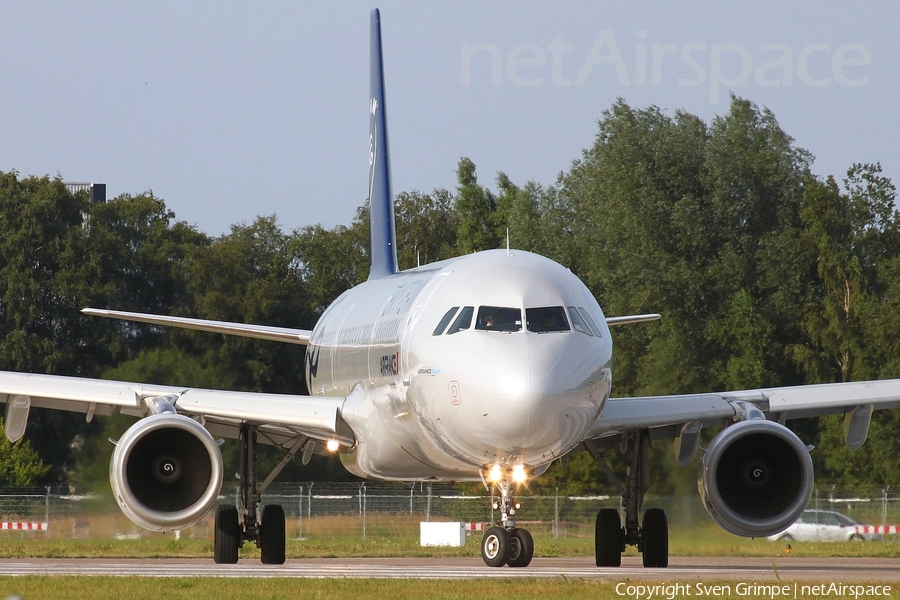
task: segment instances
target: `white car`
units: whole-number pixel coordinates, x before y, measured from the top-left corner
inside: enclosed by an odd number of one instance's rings
[[[880,540],[882,535],[874,533],[863,533],[861,528],[865,526],[842,514],[834,511],[813,509],[806,509],[797,521],[781,533],[767,537],[773,541],[867,541]]]

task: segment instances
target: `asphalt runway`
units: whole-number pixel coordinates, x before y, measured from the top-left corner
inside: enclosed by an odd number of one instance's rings
[[[536,558],[528,568],[489,568],[479,559],[413,558],[333,559],[292,559],[283,565],[264,565],[255,560],[246,560],[234,565],[215,565],[211,559],[3,559],[0,563],[0,576],[50,575],[154,577],[212,577],[369,578],[462,579],[475,578],[548,578],[559,577],[616,581],[712,581],[848,583],[863,581],[900,582],[900,559],[866,558],[806,558],[786,556],[775,558],[712,558],[672,557],[668,569],[644,569],[638,557],[626,557],[621,568],[596,568],[590,558]]]

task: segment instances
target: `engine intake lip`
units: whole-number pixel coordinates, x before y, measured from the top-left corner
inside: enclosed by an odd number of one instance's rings
[[[731,533],[748,537],[764,537],[782,531],[793,523],[806,507],[812,494],[813,482],[813,465],[806,446],[791,430],[777,423],[763,420],[748,420],[729,426],[712,440],[704,455],[698,480],[702,499],[708,512],[718,524]]]
[[[131,520],[145,528],[157,531],[165,531],[185,528],[205,516],[215,503],[223,482],[223,463],[218,446],[208,431],[197,422],[183,415],[163,413],[149,416],[132,425],[117,443],[110,465],[110,480],[116,500],[122,510]]]

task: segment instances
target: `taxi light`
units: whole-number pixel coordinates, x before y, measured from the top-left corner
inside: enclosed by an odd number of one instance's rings
[[[326,449],[330,452],[336,452],[340,447],[340,445],[338,441],[334,440],[328,440],[326,445]]]
[[[522,483],[526,481],[527,475],[525,469],[523,465],[519,464],[514,466],[512,472],[512,477],[515,483]]]
[[[499,482],[502,478],[503,475],[501,467],[496,464],[491,467],[489,474],[490,479],[494,482]]]

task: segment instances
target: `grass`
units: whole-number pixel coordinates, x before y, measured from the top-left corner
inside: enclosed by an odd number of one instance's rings
[[[148,533],[139,539],[92,538],[86,539],[44,539],[41,534],[26,534],[5,531],[0,536],[0,558],[185,558],[212,557],[213,541],[207,538],[174,540],[170,535]],[[424,548],[419,545],[418,537],[405,531],[387,531],[362,537],[330,536],[324,530],[303,540],[288,540],[286,554],[289,559],[317,558],[408,557],[478,557],[481,537],[477,532],[470,535],[465,546],[460,548]],[[753,540],[731,535],[711,523],[687,528],[672,528],[670,535],[670,555],[675,556],[725,556],[774,557],[785,555],[785,544],[761,539]],[[831,543],[791,542],[792,556],[819,557],[900,557],[900,544],[889,539],[884,542],[843,542]],[[549,530],[533,529],[535,540],[535,555],[542,557],[592,557],[594,552],[593,537],[587,530],[569,531],[565,537],[553,537]],[[241,559],[259,558],[259,553],[253,544],[245,544],[241,551]],[[625,555],[637,556],[636,549],[629,547]]]
[[[590,599],[607,600],[623,598],[622,582],[594,581],[561,578],[552,580],[540,579],[505,580],[477,579],[464,581],[432,580],[425,582],[417,580],[352,579],[234,579],[188,578],[158,579],[101,577],[30,577],[20,578],[0,577],[0,595],[8,596],[17,595],[23,599],[38,598],[45,600],[88,598],[95,600],[130,598],[153,600],[198,600],[228,598],[245,599],[266,599],[301,598],[305,599],[390,598],[394,600],[420,600],[424,597],[431,599],[465,600],[489,597],[544,600]],[[731,590],[731,594],[722,597],[747,599],[772,598],[768,595],[738,594],[733,581],[703,582],[707,589],[720,584]],[[658,594],[653,597],[670,598],[696,598],[699,591],[690,586],[683,594]]]
[[[178,578],[28,576],[24,577],[0,577],[0,598],[45,599],[89,598],[96,600],[130,598],[177,600],[181,598],[195,600],[230,598],[290,598],[317,599],[359,597],[389,597],[393,600],[432,598],[457,600],[490,597],[514,597],[518,599],[577,598],[608,599],[623,597],[615,585],[634,581],[592,581],[566,578],[507,580],[480,579],[462,580],[308,579]],[[93,538],[87,539],[44,539],[42,534],[0,533],[0,558],[212,558],[212,539],[174,539],[170,535],[148,534],[138,539]],[[406,525],[394,523],[393,529],[373,527],[365,540],[359,536],[328,536],[329,527],[308,527],[309,538],[288,540],[287,553],[288,559],[354,557],[479,557],[480,534],[471,534],[463,548],[422,548]],[[669,538],[672,556],[726,556],[773,557],[785,555],[784,543],[744,539],[727,533],[710,523],[687,528],[673,527]],[[792,557],[900,557],[900,543],[888,542],[807,543],[792,542]],[[589,527],[568,529],[564,537],[553,537],[550,531],[534,525],[537,557],[592,557],[593,539]],[[254,560],[260,555],[251,543],[241,549],[241,559]],[[684,595],[664,594],[660,597],[697,597],[695,589]],[[732,594],[734,598],[770,597]],[[625,555],[638,555],[632,547]],[[720,582],[733,587],[736,582]]]

